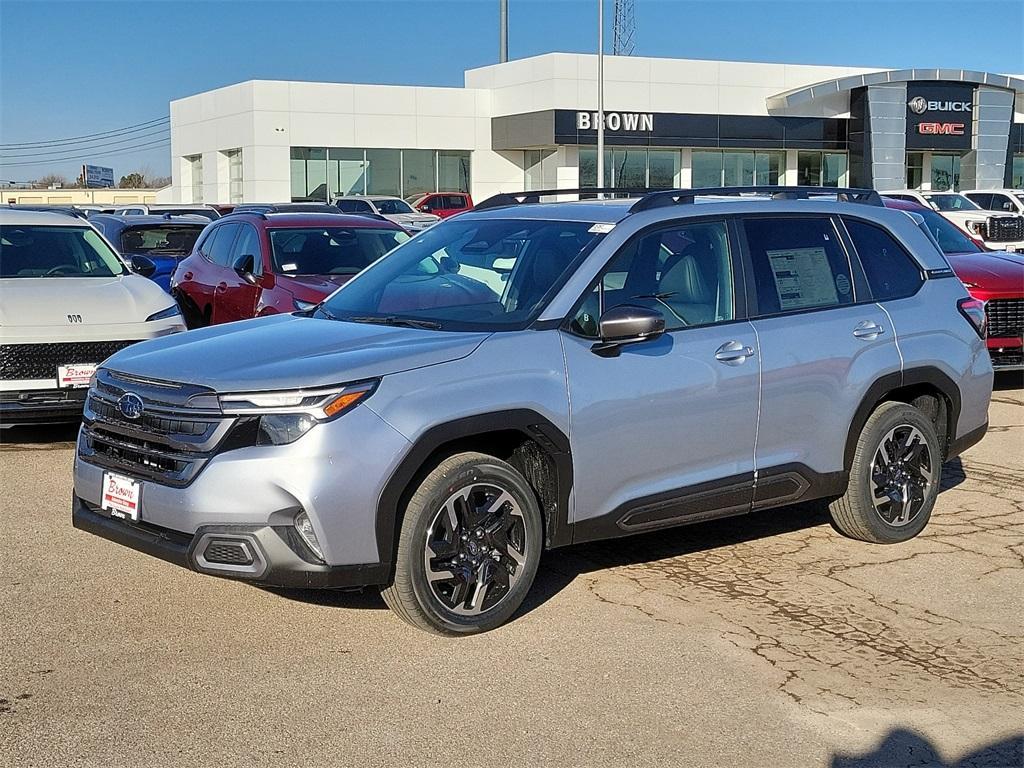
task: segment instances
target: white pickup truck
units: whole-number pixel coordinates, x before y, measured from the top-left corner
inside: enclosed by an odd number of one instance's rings
[[[962,193],[983,209],[1020,215],[1024,215],[1024,190],[1012,189],[990,189],[986,190],[969,190]]]
[[[883,196],[916,202],[933,209],[955,224],[972,237],[982,242],[989,250],[1024,251],[1024,216],[1019,213],[984,209],[965,194],[954,192],[937,192],[914,190],[880,191]]]

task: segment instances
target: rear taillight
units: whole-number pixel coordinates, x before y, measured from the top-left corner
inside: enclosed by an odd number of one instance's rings
[[[961,314],[972,326],[981,339],[985,339],[987,335],[987,315],[985,309],[985,302],[972,297],[960,299],[957,303],[958,310]]]

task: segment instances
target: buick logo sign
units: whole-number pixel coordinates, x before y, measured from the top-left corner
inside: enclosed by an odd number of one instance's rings
[[[949,100],[943,101],[933,100],[929,100],[921,96],[915,96],[908,101],[908,107],[910,111],[917,115],[921,115],[927,112],[971,112],[973,108],[972,101],[957,101]]]
[[[135,420],[140,418],[143,414],[144,406],[142,399],[137,394],[128,392],[124,394],[118,399],[117,404],[118,411],[126,418],[130,420]]]
[[[924,97],[918,96],[911,99],[908,103],[910,110],[914,113],[919,115],[922,114],[928,110],[928,102]]]

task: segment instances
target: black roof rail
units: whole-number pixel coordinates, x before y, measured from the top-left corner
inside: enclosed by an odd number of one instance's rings
[[[585,195],[610,194],[635,197],[646,195],[654,190],[646,188],[591,188],[534,190],[512,193],[499,193],[475,205],[473,210],[477,210],[500,207],[539,203],[541,197],[548,197],[556,195]]]
[[[8,204],[1,207],[14,210],[56,213],[77,218],[86,219],[87,217],[84,211],[78,209],[71,205],[63,206],[55,205],[13,204]]]
[[[237,215],[250,215],[258,217],[264,220],[268,220],[264,212],[260,210],[250,209],[245,209],[241,210],[232,210],[220,217],[224,218]]]
[[[769,196],[773,199],[784,200],[806,200],[812,197],[836,197],[838,202],[858,203],[880,207],[885,207],[878,191],[871,189],[831,187],[801,186],[735,186],[727,187],[665,190],[649,193],[639,200],[630,208],[630,214],[661,207],[680,204],[692,204],[697,197],[755,195]]]

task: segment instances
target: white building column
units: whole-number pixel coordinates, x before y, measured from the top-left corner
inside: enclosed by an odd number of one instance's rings
[[[692,188],[692,148],[684,148],[680,150],[680,167],[678,177],[676,180],[676,187],[683,189]]]
[[[799,184],[798,165],[798,150],[791,149],[786,151],[786,165],[784,175],[780,183],[783,186],[796,186]]]

